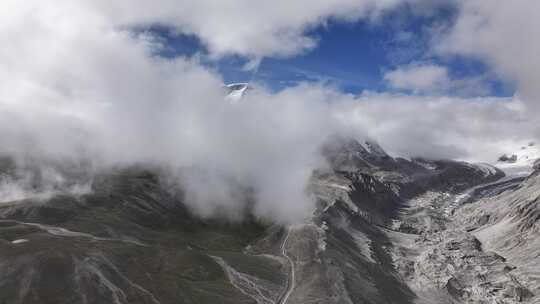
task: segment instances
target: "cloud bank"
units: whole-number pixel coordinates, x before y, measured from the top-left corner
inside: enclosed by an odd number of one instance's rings
[[[350,109],[346,110],[342,118],[348,126],[353,126],[358,130],[364,130],[367,136],[375,139],[392,154],[411,157],[420,156],[436,159],[441,158],[459,159],[476,162],[494,162],[501,154],[520,147],[533,137],[536,126],[523,102],[516,98],[496,98],[492,97],[470,98],[435,96],[414,96],[379,93],[364,93],[356,98]]]
[[[519,93],[528,106],[538,111],[540,107],[540,87],[538,83],[540,76],[540,22],[540,3],[536,1],[519,0],[515,1],[504,1],[495,5],[489,1],[479,0],[463,0],[457,2],[459,12],[455,24],[435,37],[434,48],[441,55],[457,55],[474,57],[485,62],[504,79],[516,83]]]

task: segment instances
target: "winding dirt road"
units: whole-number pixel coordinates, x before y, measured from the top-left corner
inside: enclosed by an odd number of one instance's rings
[[[281,246],[281,252],[282,256],[286,258],[289,262],[290,266],[290,271],[289,276],[287,280],[287,287],[285,291],[279,299],[278,298],[277,304],[286,304],[295,287],[295,267],[294,262],[291,257],[287,253],[287,243],[290,237],[290,233],[291,227],[286,228],[287,233]]]

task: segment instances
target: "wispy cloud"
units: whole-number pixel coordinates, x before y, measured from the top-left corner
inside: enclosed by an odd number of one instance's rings
[[[396,69],[389,71],[384,74],[384,80],[388,83],[391,88],[403,90],[417,94],[453,95],[464,96],[484,96],[490,93],[490,89],[488,79],[482,75],[457,78],[451,77],[447,67],[437,64],[425,63],[419,62],[397,67]]]

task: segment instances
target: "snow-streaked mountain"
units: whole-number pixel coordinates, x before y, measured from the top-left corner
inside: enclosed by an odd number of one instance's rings
[[[252,216],[248,205],[245,220],[238,222],[196,218],[186,205],[182,193],[171,193],[170,188],[161,182],[160,172],[150,168],[116,168],[100,174],[91,182],[91,191],[75,195],[69,191],[53,192],[49,198],[16,200],[0,204],[0,303],[28,304],[57,303],[177,304],[234,303],[257,304],[340,303],[399,304],[472,303],[539,303],[540,243],[537,239],[540,219],[540,171],[528,177],[504,177],[503,172],[493,166],[448,160],[404,159],[391,156],[372,140],[368,142],[337,136],[328,141],[322,151],[330,166],[314,171],[306,190],[316,199],[317,204],[311,216],[304,221],[289,225],[261,222]],[[0,175],[11,177],[16,170],[4,163],[0,163]]]
[[[509,149],[509,151],[500,157],[498,161],[494,165],[504,171],[508,175],[525,175],[529,174],[533,171],[533,167],[535,163],[540,157],[540,146],[533,142],[514,149],[513,150]]]

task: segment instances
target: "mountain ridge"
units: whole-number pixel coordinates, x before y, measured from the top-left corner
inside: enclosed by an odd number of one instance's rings
[[[474,230],[495,220],[495,216],[486,217],[481,212],[465,211],[484,200],[493,200],[512,193],[517,196],[539,182],[532,176],[525,180],[503,179],[505,173],[495,168],[455,161],[393,158],[381,149],[369,149],[355,140],[338,138],[322,149],[331,167],[315,170],[307,189],[316,198],[317,206],[310,218],[291,226],[259,221],[246,213],[244,220],[202,219],[194,215],[185,204],[181,192],[172,192],[163,184],[158,171],[135,167],[104,172],[92,184],[92,192],[75,196],[65,193],[46,200],[26,200],[0,204],[0,258],[7,263],[1,264],[0,289],[12,291],[0,294],[0,300],[9,303],[215,303],[301,303],[308,299],[315,303],[446,303],[465,303],[486,295],[499,278],[504,277],[509,264],[478,247],[480,237]],[[510,291],[496,292],[491,296],[506,303],[532,299],[537,292],[526,278],[519,277]],[[454,266],[454,276],[438,268],[441,259],[460,252],[476,257],[462,266]],[[469,266],[494,260],[488,269],[493,275],[487,285],[467,275],[472,273]],[[512,214],[524,216],[534,227],[536,218],[522,206],[536,210],[534,205],[519,204],[512,208]],[[420,270],[442,282],[438,285],[418,275]],[[480,224],[474,229],[461,223],[467,219]],[[53,280],[64,284],[47,284]]]

